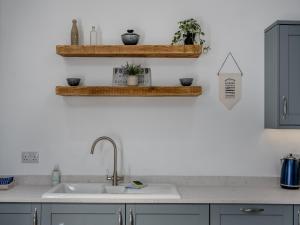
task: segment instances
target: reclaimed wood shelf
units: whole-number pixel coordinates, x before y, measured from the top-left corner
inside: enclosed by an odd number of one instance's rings
[[[79,86],[75,87],[65,86],[56,86],[56,95],[65,96],[120,96],[143,97],[150,97],[187,96],[198,96],[202,94],[202,90],[201,86],[190,86],[186,87],[180,86],[162,86],[140,87],[116,86]]]
[[[201,55],[202,51],[202,45],[91,45],[56,45],[56,53],[64,57],[141,57],[164,58],[197,58]]]

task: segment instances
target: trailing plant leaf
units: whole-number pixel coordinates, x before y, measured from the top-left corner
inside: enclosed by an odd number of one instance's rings
[[[194,44],[198,44],[203,45],[205,42],[205,40],[201,38],[206,34],[202,31],[200,24],[194,19],[192,18],[187,20],[179,21],[178,24],[179,29],[175,34],[174,32],[174,36],[172,40],[172,45],[177,44],[182,44],[182,43],[188,35],[189,34],[191,34],[195,36],[196,38],[193,39]],[[203,47],[207,49],[205,50],[211,49],[208,47]]]

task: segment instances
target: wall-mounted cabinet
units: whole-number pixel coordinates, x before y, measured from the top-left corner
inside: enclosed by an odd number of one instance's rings
[[[265,128],[300,128],[300,21],[278,21],[265,30]]]

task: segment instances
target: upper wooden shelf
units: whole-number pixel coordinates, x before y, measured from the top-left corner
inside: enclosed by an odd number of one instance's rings
[[[62,56],[67,57],[141,57],[164,58],[197,58],[201,55],[202,51],[202,45],[97,45],[93,46],[89,45],[56,45],[56,53]]]
[[[178,96],[198,96],[202,94],[202,90],[201,86],[191,86],[187,87],[179,86],[162,86],[140,87],[118,86],[80,86],[76,87],[64,86],[56,86],[56,94],[63,96],[120,96],[143,97],[162,97],[167,96],[165,97]]]

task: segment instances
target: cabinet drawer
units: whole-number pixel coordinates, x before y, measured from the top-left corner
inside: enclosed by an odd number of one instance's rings
[[[293,225],[293,205],[267,205],[239,204],[235,205],[221,204],[216,204],[211,206],[211,213],[210,217],[211,221],[211,225]]]
[[[202,205],[180,204],[130,204],[126,206],[126,216],[128,225],[209,225],[209,205]]]

